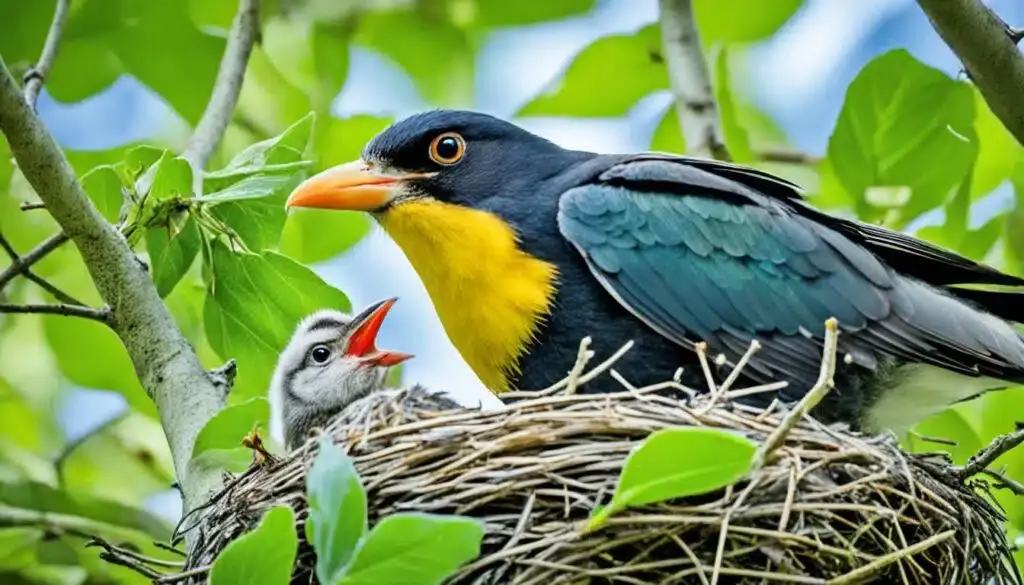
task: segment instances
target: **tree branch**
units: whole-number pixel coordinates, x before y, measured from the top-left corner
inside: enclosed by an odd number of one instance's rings
[[[979,90],[993,112],[1019,143],[1024,144],[1024,103],[1021,98],[1024,94],[1024,57],[1018,49],[1015,40],[1015,29],[1010,28],[993,11],[978,0],[916,0],[939,35],[961,60],[968,74]]]
[[[61,233],[47,239],[41,243],[35,248],[23,256],[18,257],[17,253],[4,241],[5,245],[3,246],[12,259],[12,264],[0,274],[0,289],[4,288],[8,282],[20,274],[27,274],[32,265],[69,240],[68,235]]]
[[[0,314],[51,314],[78,317],[89,319],[113,326],[111,310],[106,307],[97,309],[78,305],[56,304],[29,304],[21,305],[0,303]]]
[[[57,0],[53,19],[38,62],[35,66],[26,73],[25,78],[24,97],[26,102],[32,110],[35,110],[37,99],[43,85],[57,55],[60,39],[69,9],[70,0]]]
[[[182,156],[191,162],[196,171],[197,183],[201,185],[201,170],[205,168],[221,139],[230,121],[240,93],[248,60],[259,32],[259,0],[241,0],[220,66],[211,98]]]
[[[961,479],[966,479],[980,472],[986,472],[991,464],[1002,455],[1015,447],[1024,443],[1024,427],[1013,432],[998,437],[981,451],[970,458],[966,465],[958,470],[958,474]]]
[[[182,334],[149,277],[121,233],[103,218],[85,193],[58,145],[23,97],[0,56],[0,127],[21,170],[57,223],[78,248],[101,297],[111,306],[115,332],[119,335],[133,363],[137,377],[156,404],[173,458],[186,510],[191,510],[222,483],[220,472],[188,466],[196,438],[207,421],[224,405],[223,385],[201,366],[193,349]],[[258,0],[241,0],[211,100],[188,150],[189,160],[198,166],[204,164],[219,141],[235,103],[248,56],[256,33]]]
[[[678,118],[688,153],[728,161],[732,160],[724,142],[722,126],[708,70],[702,51],[691,0],[659,0],[663,50]]]
[[[11,259],[12,265],[0,275],[0,291],[14,277],[19,273],[51,294],[61,303],[80,306],[85,306],[85,304],[68,294],[38,275],[31,271],[30,266],[68,239],[64,237],[56,237],[46,241],[38,248],[29,253],[31,257],[21,258],[11,244],[0,233],[0,245]]]
[[[816,166],[822,162],[823,157],[813,155],[796,150],[783,148],[771,148],[758,151],[754,153],[760,161],[801,165]]]

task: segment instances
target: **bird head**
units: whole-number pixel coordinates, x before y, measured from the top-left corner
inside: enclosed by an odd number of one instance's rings
[[[560,172],[573,162],[590,154],[568,151],[512,124],[485,114],[465,111],[436,110],[409,117],[390,126],[366,145],[360,159],[328,169],[306,180],[293,191],[285,205],[292,207],[335,209],[382,213],[403,202],[427,198],[471,207],[489,197],[529,193],[541,181]]]
[[[311,428],[326,423],[347,405],[383,387],[389,368],[412,358],[411,354],[376,348],[376,338],[383,321],[397,299],[392,298],[375,303],[354,316],[332,310],[320,310],[303,319],[278,359],[271,385],[272,435],[285,437],[286,446],[291,447],[305,438]]]

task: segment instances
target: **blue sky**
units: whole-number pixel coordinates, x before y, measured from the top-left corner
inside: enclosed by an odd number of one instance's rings
[[[926,63],[956,75],[960,66],[912,0],[807,0],[804,7],[777,35],[751,50],[749,76],[742,90],[781,125],[796,148],[815,154],[823,154],[849,82],[868,60],[892,48],[903,47]],[[347,291],[355,308],[394,294],[402,298],[381,330],[380,344],[417,354],[406,366],[405,379],[448,390],[465,403],[491,400],[449,343],[420,282],[400,251],[378,228],[342,256],[314,268],[329,282]],[[478,56],[474,108],[507,118],[554,78],[579,50],[600,36],[634,30],[657,19],[657,0],[602,0],[590,14],[564,21],[494,32]],[[152,136],[170,113],[157,96],[126,76],[105,91],[79,104],[57,104],[44,93],[39,102],[40,114],[63,145],[78,149],[101,149]],[[564,146],[603,152],[643,150],[671,97],[663,93],[644,99],[623,119],[534,119],[519,121],[523,126]],[[335,103],[335,114],[370,113],[403,116],[427,107],[408,78],[399,68],[374,53],[353,49],[349,81]],[[70,440],[86,432],[124,407],[118,395],[77,390],[68,396],[62,416]],[[988,3],[1010,22],[1024,23],[1024,4],[1018,0],[997,0]],[[171,517],[177,513],[176,497],[170,496],[153,504]],[[989,212],[1007,203],[1005,188],[991,200]]]

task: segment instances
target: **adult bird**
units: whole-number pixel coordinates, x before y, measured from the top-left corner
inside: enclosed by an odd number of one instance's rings
[[[955,402],[1024,381],[1024,341],[1007,320],[1021,321],[1024,299],[1017,291],[979,289],[976,285],[1023,285],[1024,281],[905,234],[824,213],[807,204],[796,184],[754,169],[709,160],[658,153],[608,155],[568,150],[504,121],[480,113],[444,110],[417,114],[394,124],[366,144],[360,160],[325,170],[300,184],[290,196],[287,206],[369,211],[403,251],[423,282],[451,341],[484,384],[495,391],[546,386],[570,369],[581,337],[592,335],[609,350],[632,338],[636,346],[615,366],[637,385],[664,381],[685,365],[683,382],[695,388],[703,383],[693,343],[707,341],[711,355],[721,354],[734,364],[755,338],[764,346],[747,364],[742,377],[747,383],[789,382],[780,399],[795,400],[812,386],[819,373],[825,320],[837,317],[841,332],[836,386],[817,411],[821,419],[846,421],[859,428],[901,430]],[[589,383],[587,391],[605,392],[619,387],[608,378]]]
[[[276,438],[283,437],[286,450],[301,445],[314,429],[324,427],[349,404],[376,391],[383,389],[389,368],[412,358],[410,354],[376,348],[376,336],[387,314],[397,299],[392,298],[375,303],[354,316],[334,310],[319,310],[303,319],[279,357],[272,379],[269,394],[271,409],[271,435]]]

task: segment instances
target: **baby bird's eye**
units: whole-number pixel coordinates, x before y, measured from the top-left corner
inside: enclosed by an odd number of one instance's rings
[[[328,346],[321,344],[313,347],[310,351],[310,357],[315,364],[324,364],[331,358],[331,351]]]

